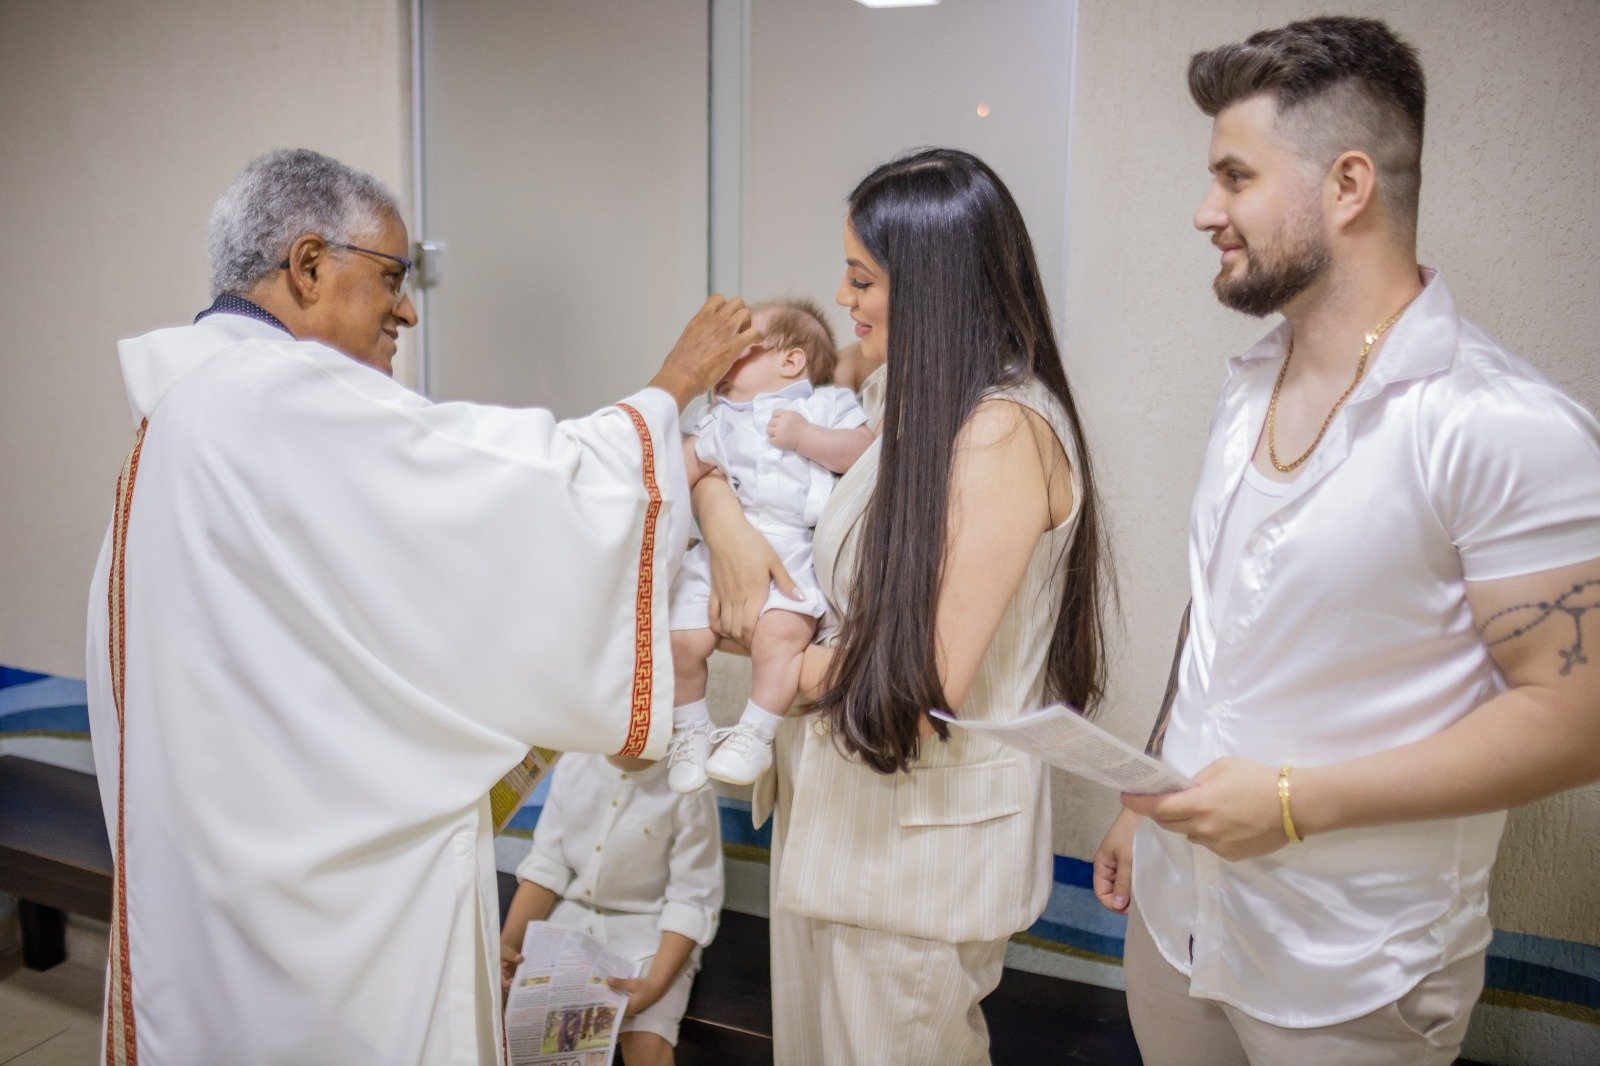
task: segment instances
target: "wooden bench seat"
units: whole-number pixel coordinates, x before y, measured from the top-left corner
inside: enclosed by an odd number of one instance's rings
[[[70,912],[106,921],[110,919],[112,892],[112,857],[95,776],[7,754],[0,757],[0,891],[18,896],[25,966],[37,970],[49,969],[65,958],[65,915]]]

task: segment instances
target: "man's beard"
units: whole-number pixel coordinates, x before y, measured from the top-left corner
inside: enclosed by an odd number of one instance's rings
[[[1283,230],[1253,255],[1248,247],[1243,275],[1230,276],[1225,268],[1214,280],[1213,287],[1218,300],[1231,309],[1259,318],[1278,310],[1321,278],[1330,266],[1330,256],[1318,228],[1320,221],[1314,213],[1308,213],[1286,225]]]

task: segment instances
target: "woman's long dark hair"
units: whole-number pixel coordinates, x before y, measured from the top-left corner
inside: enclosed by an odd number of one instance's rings
[[[982,161],[963,151],[935,148],[916,152],[878,167],[850,193],[848,219],[856,236],[889,278],[887,384],[878,479],[861,531],[857,567],[828,686],[813,705],[830,720],[836,740],[880,773],[904,771],[919,753],[919,725],[929,709],[949,707],[937,670],[935,616],[944,565],[952,456],[957,434],[989,388],[1036,376],[1061,403],[1071,422],[1082,490],[1077,532],[1066,558],[1067,578],[1047,660],[1046,694],[1089,710],[1102,695],[1105,670],[1101,611],[1108,582],[1100,510],[1082,429],[1057,346],[1030,239],[1017,206],[1000,178]],[[949,728],[934,721],[941,739]]]

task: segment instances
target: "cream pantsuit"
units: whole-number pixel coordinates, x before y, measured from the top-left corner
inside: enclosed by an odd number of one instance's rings
[[[987,1062],[988,1037],[978,1003],[998,983],[1007,939],[1039,917],[1050,895],[1052,864],[1048,775],[1039,761],[958,729],[947,743],[929,743],[908,772],[887,776],[840,752],[818,718],[788,719],[778,734],[776,769],[757,784],[757,819],[773,806],[772,917],[775,1052],[779,1064],[955,1064]],[[968,719],[1005,720],[1037,707],[1043,701],[1046,659],[1065,579],[1064,560],[1077,524],[1077,507],[1065,522],[1043,535],[960,712]],[[842,479],[816,530],[816,563],[821,587],[842,616],[855,565],[856,533],[876,481],[880,450],[875,443]],[[996,392],[1041,414],[1052,425],[1073,468],[1074,495],[1081,496],[1073,437],[1064,411],[1040,383],[1028,380]]]

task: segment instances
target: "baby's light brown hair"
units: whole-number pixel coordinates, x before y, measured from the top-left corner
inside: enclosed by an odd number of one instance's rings
[[[822,386],[833,383],[837,359],[837,347],[834,335],[820,307],[808,298],[784,297],[760,303],[751,308],[752,313],[767,311],[772,312],[764,343],[766,348],[781,351],[798,348],[806,354],[806,373],[813,385]]]

